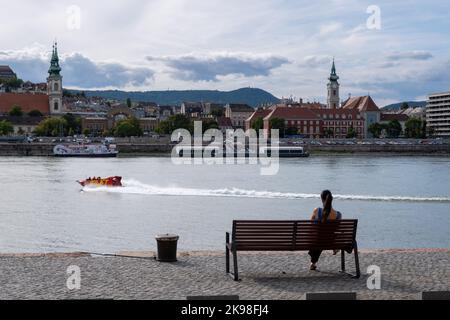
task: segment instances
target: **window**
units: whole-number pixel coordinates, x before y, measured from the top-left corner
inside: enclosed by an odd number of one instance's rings
[[[337,93],[336,90],[333,90],[333,94],[335,97]]]
[[[55,101],[54,104],[54,109],[55,111],[59,110],[59,105],[58,101]]]
[[[58,83],[54,83],[54,91],[58,91],[59,90],[59,86]]]

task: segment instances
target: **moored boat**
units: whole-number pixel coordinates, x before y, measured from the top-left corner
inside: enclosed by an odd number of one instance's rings
[[[105,145],[82,144],[78,145],[56,145],[53,150],[54,155],[57,157],[102,157],[100,158],[109,157],[117,157],[118,153],[114,145]]]
[[[87,186],[99,186],[118,187],[122,187],[122,182],[121,184],[122,177],[118,176],[113,176],[115,177],[102,178],[98,177],[90,178],[81,181],[77,181],[80,185],[84,187]]]

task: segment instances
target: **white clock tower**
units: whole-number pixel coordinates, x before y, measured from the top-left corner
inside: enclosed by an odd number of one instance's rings
[[[336,73],[336,71],[335,62],[333,58],[333,62],[331,72],[329,79],[329,82],[327,86],[328,90],[327,104],[328,108],[332,109],[339,108],[340,106],[340,101],[339,90],[340,86],[339,81],[338,83],[339,78]]]
[[[47,90],[49,98],[50,110],[50,114],[63,114],[63,98],[62,77],[60,73],[61,69],[59,63],[59,59],[57,49],[57,42],[53,46],[53,51],[52,55],[51,64],[48,72],[49,76],[47,79]]]

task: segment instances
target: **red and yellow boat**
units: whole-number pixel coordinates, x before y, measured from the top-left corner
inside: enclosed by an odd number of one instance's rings
[[[122,182],[121,184],[122,177],[118,176],[114,176],[114,177],[103,178],[97,177],[89,178],[85,180],[81,181],[76,181],[82,186],[97,186],[118,187],[122,187]]]

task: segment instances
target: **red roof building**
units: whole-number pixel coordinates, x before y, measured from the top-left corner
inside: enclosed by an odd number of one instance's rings
[[[342,109],[355,110],[359,111],[364,118],[365,119],[364,134],[365,137],[372,137],[368,129],[373,124],[380,122],[381,111],[370,96],[363,96],[359,97],[355,97],[351,98],[344,102]]]
[[[395,120],[399,121],[400,122],[405,122],[409,120],[409,119],[408,115],[404,114],[392,113],[382,113],[380,117],[380,121],[383,122],[389,122]]]
[[[273,108],[268,108],[262,109],[264,108],[258,108],[245,122],[245,130],[249,130],[252,127],[256,120],[260,118],[263,119],[269,115],[273,110]]]
[[[33,110],[39,110],[42,114],[47,115],[50,113],[49,106],[49,99],[48,95],[44,94],[20,93],[0,93],[0,114],[8,114],[14,106],[20,107],[24,113],[28,113]]]
[[[360,112],[380,112],[379,108],[370,96],[362,96],[358,97],[353,97],[346,100],[343,104],[342,108],[345,109],[355,109],[359,111]]]
[[[365,119],[358,110],[346,109],[342,109],[314,108],[310,109],[303,107],[294,107],[276,106],[269,115],[264,118],[264,129],[270,130],[270,121],[275,118],[279,118],[285,120],[285,130],[291,134],[294,133],[310,138],[346,138],[352,130],[357,138],[365,138],[364,123]]]
[[[364,138],[364,122],[365,120],[361,113],[357,110],[351,109],[344,109],[341,108],[337,109],[317,109],[313,111],[320,116],[322,120],[322,137],[337,138],[346,138],[353,128],[353,132],[356,134],[356,138]]]
[[[322,122],[320,117],[315,113],[311,110],[305,108],[293,107],[275,107],[269,115],[264,118],[264,129],[269,131],[271,128],[271,120],[277,118],[285,120],[285,129],[289,129],[290,133],[294,127],[298,133],[312,138],[320,137],[322,130]]]

